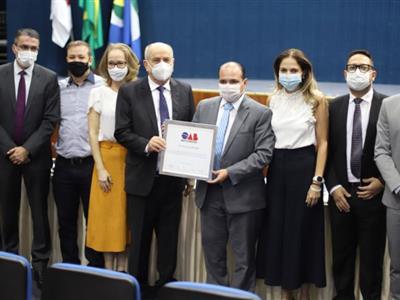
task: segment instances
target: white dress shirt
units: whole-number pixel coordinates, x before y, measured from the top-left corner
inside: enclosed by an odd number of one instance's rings
[[[233,107],[234,108],[230,111],[229,120],[226,130],[224,138],[224,142],[222,152],[223,154],[224,149],[232,127],[234,121],[237,115],[238,110],[243,100],[244,97],[244,93],[238,100],[232,103]],[[227,102],[226,100],[222,98],[220,104],[217,118],[217,122],[216,125],[219,126],[220,121],[224,112],[224,106]]]
[[[351,149],[353,126],[353,119],[354,115],[355,105],[354,99],[356,98],[354,95],[350,94],[347,118],[347,124],[346,131],[347,129],[346,142],[346,149],[347,169],[347,173],[349,182],[358,182],[361,180],[353,175],[351,171]],[[360,99],[364,100],[360,103],[361,116],[362,132],[362,143],[364,147],[364,145],[368,123],[372,99],[373,97],[373,91],[372,86],[371,89]]]
[[[155,114],[156,114],[159,136],[163,136],[162,135],[160,120],[160,112],[159,107],[160,95],[160,91],[157,89],[160,85],[156,83],[148,76],[148,80],[151,92],[155,110]],[[172,101],[170,84],[170,80],[169,80],[163,85],[164,89],[163,93],[167,104],[169,114],[169,118],[172,120],[173,119],[172,112],[173,112],[172,107]]]
[[[25,96],[26,94],[25,104],[28,98],[30,87],[32,79],[32,74],[34,66],[34,64],[28,68],[26,69],[22,69],[18,64],[16,60],[14,60],[14,74],[15,92],[16,98],[17,100],[18,93],[18,89],[21,76],[19,73],[19,72],[24,70],[26,74],[24,75],[26,90]]]

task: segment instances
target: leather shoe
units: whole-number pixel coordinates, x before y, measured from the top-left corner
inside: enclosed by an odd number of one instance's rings
[[[43,283],[44,273],[47,267],[47,263],[43,263],[41,262],[39,263],[34,263],[32,264],[33,270],[33,277],[36,282],[39,289],[42,289]]]

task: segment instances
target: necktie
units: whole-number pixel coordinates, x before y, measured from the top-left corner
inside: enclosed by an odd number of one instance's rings
[[[26,74],[25,71],[21,71],[20,73],[19,71],[20,78],[18,87],[17,98],[16,106],[15,127],[14,138],[17,145],[21,145],[23,141],[24,116],[25,112],[26,91],[26,87],[24,75]]]
[[[353,118],[353,127],[351,145],[351,171],[355,177],[360,178],[361,174],[361,168],[362,146],[362,134],[361,113],[360,104],[363,100],[360,98],[355,98],[354,100],[355,104],[355,108]]]
[[[159,86],[157,89],[159,90],[160,97],[159,102],[159,107],[160,119],[161,127],[166,119],[169,119],[169,115],[167,103],[165,98],[163,92],[165,89],[163,86]]]
[[[215,149],[214,168],[216,170],[220,169],[221,165],[221,160],[224,143],[226,131],[229,121],[230,111],[234,108],[232,104],[228,102],[224,105],[223,110],[224,108],[223,114],[218,125],[218,126]]]

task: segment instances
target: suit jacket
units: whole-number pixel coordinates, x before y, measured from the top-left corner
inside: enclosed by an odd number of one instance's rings
[[[151,137],[159,135],[156,116],[152,96],[147,77],[123,85],[118,92],[116,111],[116,119],[115,136],[118,142],[128,149],[126,164],[125,189],[127,193],[140,196],[147,196],[151,191],[156,173],[158,154],[154,153],[149,154],[145,153],[145,148]],[[194,111],[194,106],[192,90],[189,85],[173,79],[170,82],[171,89],[172,107],[173,112],[172,117],[174,120],[187,121],[191,121]],[[184,180],[177,179],[182,185]]]
[[[346,155],[347,116],[349,103],[349,95],[345,95],[333,99],[329,106],[329,140],[327,165],[325,175],[328,192],[335,186],[340,184],[347,189],[349,188],[348,183]],[[374,90],[370,111],[369,119],[363,149],[361,163],[361,179],[372,177],[382,178],[374,160],[374,149],[376,134],[376,126],[382,101],[386,96],[375,91]]]
[[[31,83],[26,104],[23,134],[23,142],[22,146],[29,151],[31,162],[29,163],[31,167],[40,168],[50,168],[51,164],[51,146],[50,137],[60,117],[60,97],[57,74],[35,63],[33,70]],[[10,162],[6,156],[7,151],[16,146],[13,139],[16,110],[16,101],[14,77],[14,63],[13,62],[0,66],[0,134],[0,169]]]
[[[268,108],[260,104],[245,95],[239,107],[225,146],[221,159],[221,169],[226,168],[228,171],[229,179],[222,183],[223,193],[226,207],[229,213],[241,213],[264,208],[266,203],[265,192],[265,183],[262,171],[265,166],[270,163],[272,157],[275,141],[275,137],[271,125],[272,111]],[[194,117],[193,122],[211,124],[216,124],[221,98],[220,96],[204,100],[199,103]],[[208,184],[204,181],[198,181],[196,191],[196,204],[201,209],[206,199]]]
[[[381,109],[377,125],[377,132],[375,148],[375,160],[385,182],[385,190],[382,200],[384,205],[391,208],[400,209],[400,197],[395,195],[394,191],[400,184],[400,124],[399,120],[400,112],[400,95],[395,95],[384,100]]]

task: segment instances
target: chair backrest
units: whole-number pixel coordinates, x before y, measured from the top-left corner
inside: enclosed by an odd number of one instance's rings
[[[30,300],[32,296],[32,269],[30,264],[26,258],[18,255],[0,251],[0,299]]]
[[[162,287],[158,295],[158,300],[228,300],[261,300],[257,295],[252,293],[234,288],[227,287],[210,284],[203,283],[183,282],[171,282]]]
[[[47,271],[45,275],[42,296],[41,300],[86,300],[90,299],[103,300],[140,300],[140,288],[136,279],[130,275],[118,272],[97,268],[85,266],[63,263],[58,263],[52,265]]]

